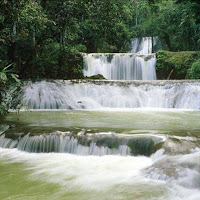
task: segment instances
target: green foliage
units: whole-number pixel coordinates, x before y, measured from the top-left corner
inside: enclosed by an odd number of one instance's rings
[[[200,45],[199,41],[200,37],[199,33],[200,31],[200,25],[198,21],[197,12],[196,8],[198,7],[200,8],[198,3],[195,3],[191,1],[187,1],[179,2],[172,0],[161,0],[156,2],[152,7],[152,16],[144,22],[144,27],[149,34],[155,36],[159,36],[162,42],[164,49],[172,51],[186,51],[190,50],[195,51],[200,50]]]
[[[192,79],[200,79],[200,59],[198,60],[191,65],[193,66],[189,69],[188,73],[188,77]]]
[[[19,84],[21,83],[19,79],[18,80],[18,75],[14,73],[12,69],[11,68],[12,64],[10,64],[6,66],[5,66],[3,62],[1,60],[0,65],[0,115],[2,115],[6,113],[7,109],[5,104],[1,104],[3,100],[2,96],[7,90],[10,86],[11,84],[15,83]]]
[[[7,111],[6,110],[4,106],[0,104],[0,116],[5,115]]]
[[[14,73],[12,69],[10,69],[12,65],[13,64],[9,64],[9,65],[5,67],[3,66],[3,62],[0,62],[0,87],[7,84],[8,82],[13,80],[17,82],[18,83],[20,83],[20,80],[18,79],[18,75]]]
[[[173,51],[196,51],[200,50],[200,16],[199,12],[200,8],[200,3],[196,0],[166,0],[108,0],[53,0],[4,0],[0,2],[0,60],[3,60],[6,65],[13,63],[11,67],[21,78],[78,78],[83,76],[82,71],[82,62],[78,52],[126,52],[130,49],[131,39],[135,37],[152,36],[158,36],[161,40],[163,49]],[[185,66],[181,73],[177,77],[184,77],[187,70]],[[171,68],[165,72],[168,74]]]
[[[70,52],[68,48],[67,50],[66,48],[59,52],[58,62],[59,66],[58,72],[58,76],[63,79],[76,79],[83,78],[83,74],[82,70],[83,66],[83,59],[81,55],[74,52]]]
[[[43,50],[41,53],[36,59],[35,64],[37,67],[35,74],[35,78],[39,78],[60,79],[67,79],[82,78],[83,76],[82,70],[83,66],[83,61],[82,56],[78,53],[76,53],[77,49],[81,49],[83,47],[79,46],[75,49],[69,49],[66,47],[60,48],[60,44],[58,43],[48,43],[50,44],[46,44],[43,48]]]
[[[188,76],[188,71],[192,70],[190,69],[193,65],[192,64],[200,57],[198,52],[190,51],[176,52],[172,52],[161,50],[163,51],[158,51],[157,56],[157,65],[156,67],[158,79],[179,79],[192,78],[192,76]]]

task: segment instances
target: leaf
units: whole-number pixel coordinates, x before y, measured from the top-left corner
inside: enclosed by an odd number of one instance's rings
[[[9,70],[6,70],[14,64],[12,63],[8,65],[4,68],[3,69],[2,71],[5,72]]]
[[[20,77],[16,74],[10,74],[10,75],[17,83],[21,83],[19,79],[17,78]]]
[[[6,73],[2,72],[0,72],[0,81],[2,81],[4,83],[8,80],[7,77]]]

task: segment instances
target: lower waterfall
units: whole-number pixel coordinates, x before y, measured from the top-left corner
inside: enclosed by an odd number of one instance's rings
[[[169,81],[142,82],[132,81],[128,82],[102,81],[56,81],[52,82],[42,81],[33,83],[31,82],[25,83],[18,98],[22,100],[24,108],[33,109],[66,109],[75,110],[92,109],[94,110],[111,108],[113,109],[152,108],[164,108],[187,109],[191,109],[200,110],[200,83],[197,81],[192,82],[182,81],[183,82]],[[13,105],[10,105],[10,109],[15,109]]]
[[[9,199],[27,199],[31,196],[39,200],[41,196],[45,199],[89,199],[109,200],[114,199],[147,199],[151,196],[154,200],[159,199],[172,200],[176,199],[191,200],[200,200],[199,190],[200,186],[200,167],[199,163],[200,157],[199,118],[200,120],[199,104],[200,84],[198,80],[192,81],[153,81],[149,82],[139,81],[114,81],[74,80],[72,81],[60,81],[24,82],[20,90],[14,88],[9,92],[20,93],[13,100],[12,109],[16,100],[22,101],[24,108],[41,109],[76,109],[64,111],[42,111],[12,112],[0,117],[0,176],[1,188],[5,188],[9,188],[8,193]],[[148,110],[142,109],[138,111],[128,112],[123,108],[146,107],[197,109],[197,111],[183,111],[173,110],[172,112]],[[109,112],[110,108],[121,108],[120,112]],[[94,111],[96,109],[106,109],[102,112]],[[88,112],[85,108],[93,110]],[[0,189],[2,195],[4,189]],[[30,186],[28,191],[26,186]]]
[[[47,153],[52,152],[67,153],[79,155],[94,155],[98,156],[111,155],[119,155],[123,156],[138,155],[142,155],[149,156],[157,150],[156,145],[163,142],[163,138],[158,136],[150,136],[146,135],[136,136],[132,136],[132,137],[124,135],[118,136],[114,133],[98,134],[86,134],[85,136],[83,130],[77,134],[67,133],[62,133],[62,132],[44,135],[39,135],[31,136],[28,134],[23,137],[18,136],[18,138],[13,139],[8,137],[4,134],[0,135],[0,147],[12,149],[17,148],[18,150],[35,153]]]

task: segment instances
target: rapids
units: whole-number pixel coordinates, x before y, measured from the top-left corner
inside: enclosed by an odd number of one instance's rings
[[[28,199],[42,199],[78,200],[91,199],[105,200],[114,199],[118,200],[122,199],[135,200],[141,199],[166,200],[198,200],[200,197],[200,173],[199,169],[200,151],[199,125],[200,115],[199,111],[171,110],[159,111],[145,110],[125,111],[67,111],[29,111],[17,113],[13,112],[0,119],[0,199],[7,199],[15,200]]]

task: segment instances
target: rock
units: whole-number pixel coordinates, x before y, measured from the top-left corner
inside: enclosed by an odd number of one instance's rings
[[[88,77],[86,75],[85,79],[105,79],[103,80],[107,79],[103,76],[104,75],[99,74],[95,75]]]

